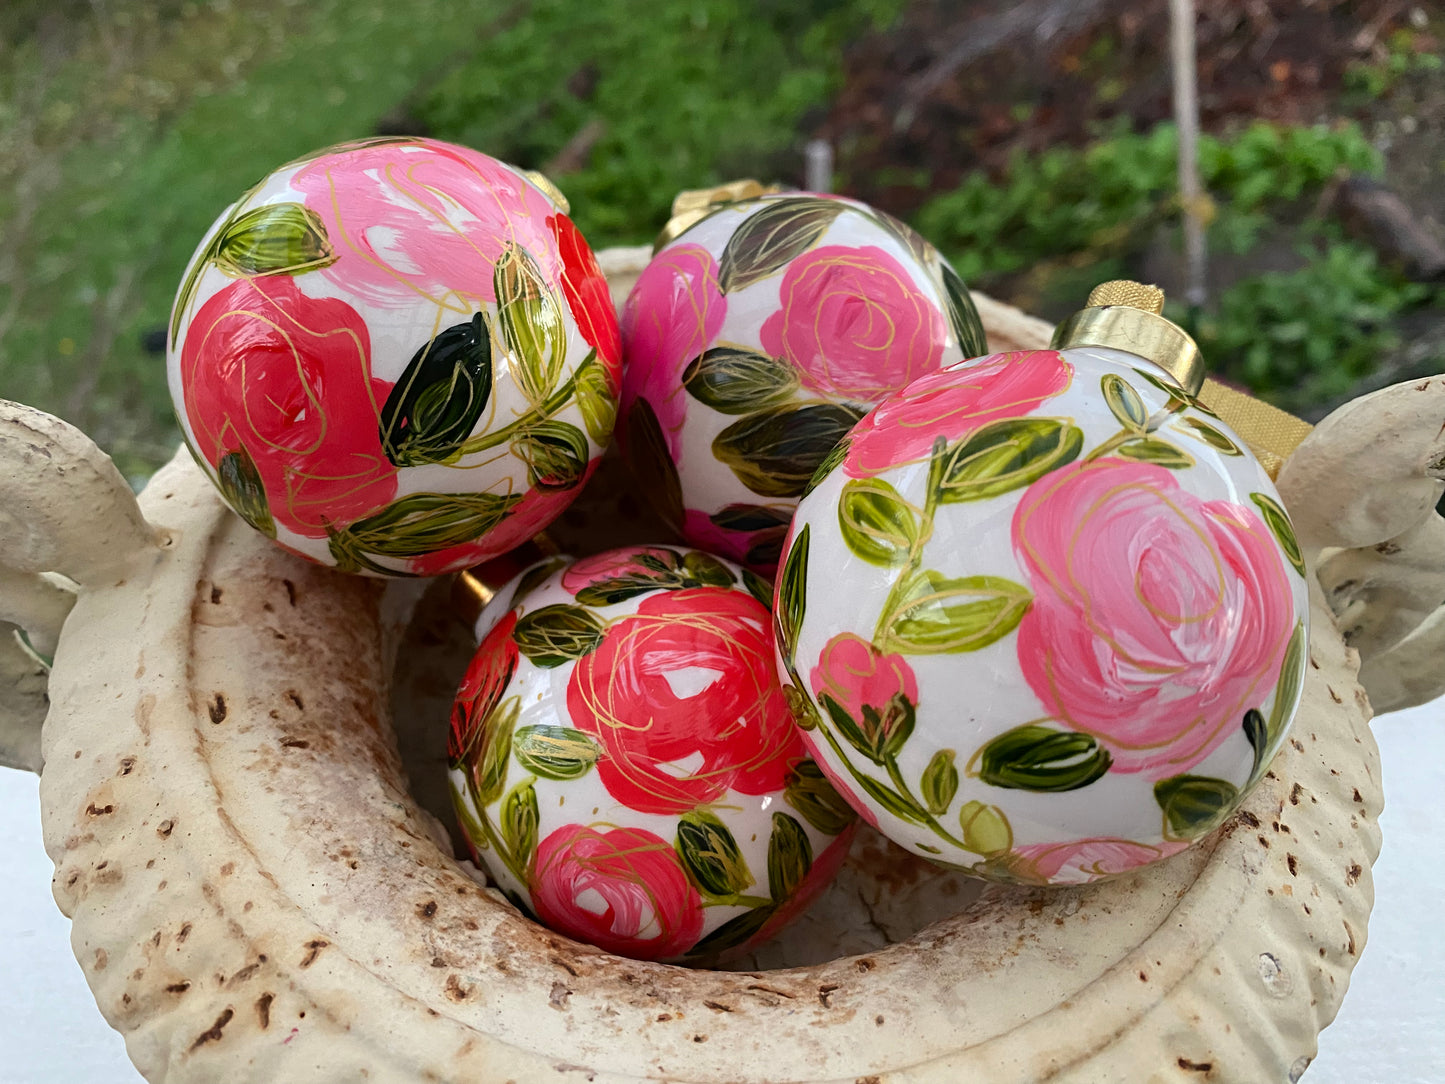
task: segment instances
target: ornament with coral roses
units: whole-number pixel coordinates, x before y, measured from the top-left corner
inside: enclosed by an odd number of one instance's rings
[[[457,816],[476,858],[517,905],[559,931],[625,955],[707,962],[750,950],[792,918],[828,883],[845,857],[855,818],[806,754],[773,669],[769,609],[738,567],[701,551],[669,546],[635,546],[575,561],[555,558],[518,575],[484,612],[481,644],[458,693],[449,748],[450,779]]]

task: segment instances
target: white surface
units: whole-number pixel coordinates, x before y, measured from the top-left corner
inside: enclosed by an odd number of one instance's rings
[[[1445,1075],[1435,1043],[1445,1016],[1445,949],[1438,914],[1445,891],[1445,866],[1439,862],[1445,827],[1445,707],[1438,703],[1379,718],[1373,725],[1382,751],[1385,775],[1384,849],[1375,869],[1377,899],[1366,948],[1337,1021],[1321,1036],[1319,1056],[1303,1078],[1305,1084],[1439,1084]],[[140,1079],[126,1059],[121,1039],[102,1020],[68,945],[69,925],[56,908],[50,893],[51,864],[41,847],[36,777],[0,768],[0,1084],[138,1084]]]

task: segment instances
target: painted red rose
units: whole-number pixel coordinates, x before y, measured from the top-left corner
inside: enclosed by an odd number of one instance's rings
[[[397,492],[396,469],[383,454],[378,429],[379,409],[392,385],[371,375],[369,334],[361,316],[342,300],[306,296],[289,275],[239,279],[203,303],[186,330],[180,369],[184,407],[198,454],[214,469],[227,454],[244,450],[255,465],[273,518],[301,536],[325,537],[327,524],[348,524],[382,509]]]
[[[545,925],[612,953],[639,959],[669,959],[686,953],[699,940],[705,920],[700,895],[689,881],[670,843],[641,828],[619,827],[603,831],[579,824],[568,824],[552,832],[538,845],[529,888],[535,913]]]
[[[715,801],[731,789],[754,796],[782,790],[790,763],[805,755],[773,666],[769,611],[747,593],[718,586],[658,592],[643,599],[637,612],[610,626],[600,646],[577,662],[568,684],[568,707],[575,725],[598,738],[604,752],[597,769],[611,797],[628,807],[645,813],[678,814]]]
[[[598,356],[611,373],[613,386],[619,386],[621,379],[621,342],[616,312],[605,280],[591,248],[569,217],[560,213],[548,218],[547,222],[556,241],[562,262],[561,286],[571,312],[585,341],[597,350]]]
[[[504,615],[481,642],[460,685],[451,713],[447,755],[450,763],[459,764],[466,760],[481,761],[480,749],[474,748],[485,740],[484,723],[500,702],[514,674],[520,654],[511,634],[518,621],[517,611],[513,610]]]

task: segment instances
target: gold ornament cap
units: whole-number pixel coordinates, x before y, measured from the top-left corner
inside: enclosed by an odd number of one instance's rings
[[[1146,359],[1163,368],[1190,396],[1197,396],[1205,381],[1205,365],[1197,345],[1187,333],[1162,315],[1165,294],[1158,287],[1127,280],[1114,280],[1097,285],[1089,294],[1085,307],[1057,326],[1051,344],[1054,349],[1090,346],[1119,349]]]
[[[728,204],[782,192],[780,185],[765,185],[753,179],[742,179],[709,189],[687,190],[678,193],[672,204],[671,217],[654,241],[653,250],[654,255],[683,232],[715,211]]]

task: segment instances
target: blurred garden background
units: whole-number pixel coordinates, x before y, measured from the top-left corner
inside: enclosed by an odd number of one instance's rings
[[[0,396],[30,403],[80,425],[137,481],[169,457],[178,440],[166,390],[161,332],[182,270],[202,232],[230,201],[272,167],[318,146],[371,134],[422,134],[458,141],[554,178],[594,247],[651,241],[677,191],[746,176],[801,186],[805,144],[820,137],[835,147],[834,190],[863,198],[910,221],[938,244],[971,285],[1051,319],[1073,311],[1094,281],[1129,274],[1183,293],[1166,0],[1021,0],[427,0],[6,0],[0,8]],[[1199,89],[1211,272],[1205,305],[1171,313],[1194,328],[1215,372],[1311,419],[1361,391],[1445,368],[1445,79],[1440,52],[1445,10],[1387,0],[1198,0]]]

